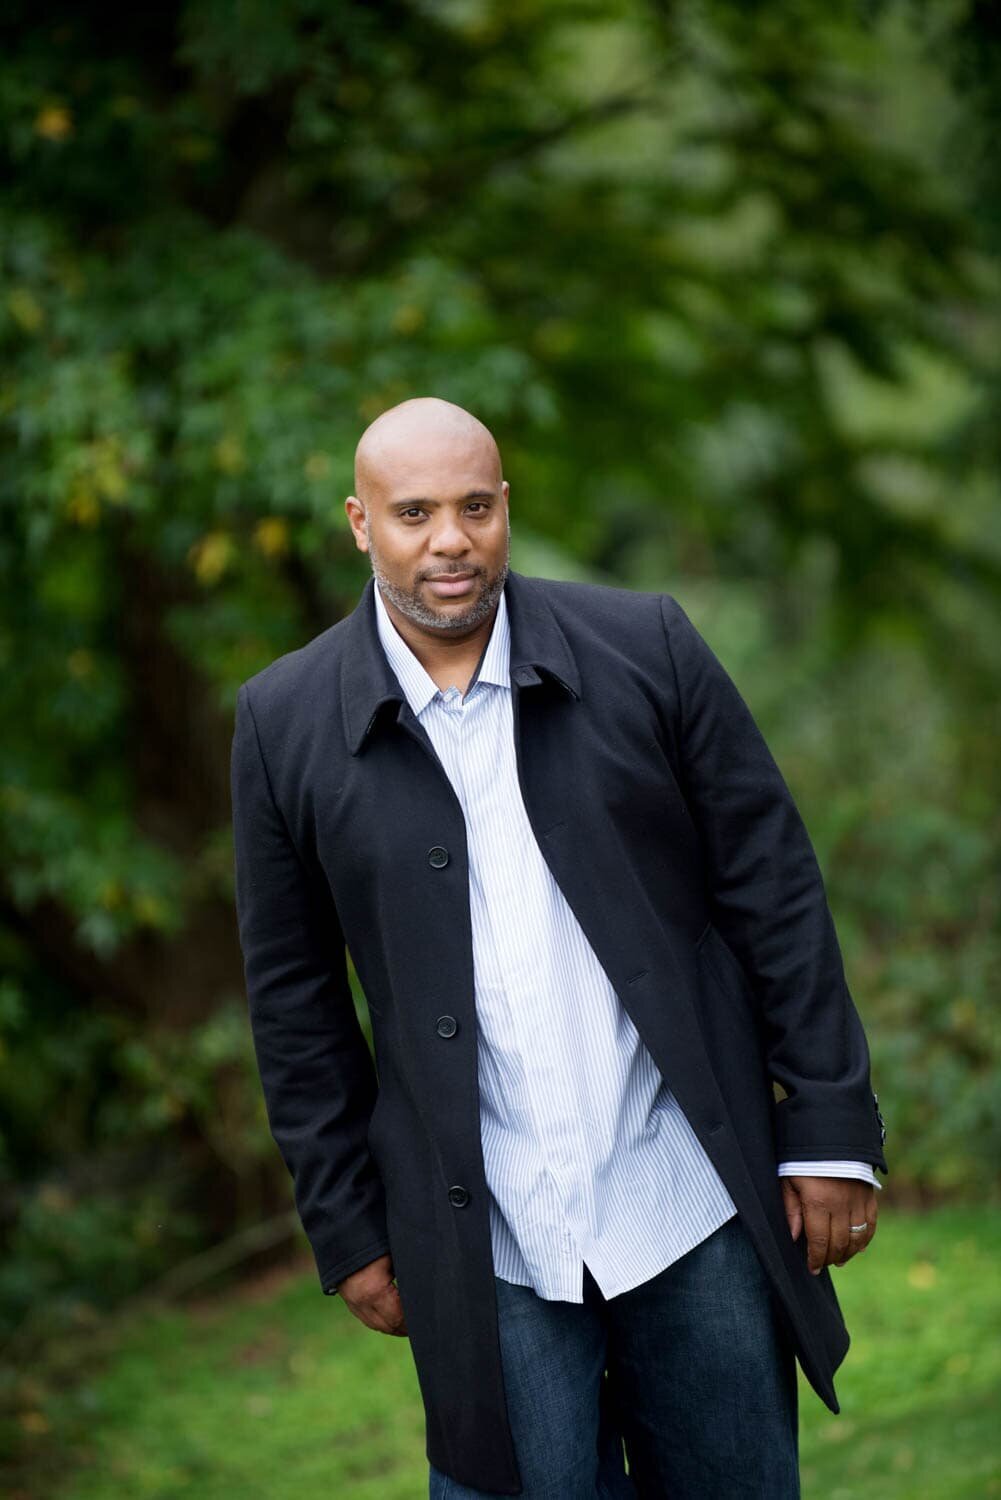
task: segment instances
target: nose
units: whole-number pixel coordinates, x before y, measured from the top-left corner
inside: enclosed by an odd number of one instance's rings
[[[461,557],[469,551],[470,544],[467,535],[455,517],[446,513],[437,524],[430,543],[430,551],[435,555],[442,555],[450,557]]]

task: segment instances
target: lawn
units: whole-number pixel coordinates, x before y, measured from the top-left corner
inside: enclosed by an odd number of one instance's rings
[[[407,1342],[376,1335],[354,1321],[338,1298],[324,1298],[310,1269],[269,1279],[210,1303],[160,1313],[127,1330],[110,1359],[72,1390],[50,1399],[38,1419],[36,1476],[18,1491],[23,1500],[175,1500],[420,1500],[427,1492],[422,1410]],[[884,1209],[877,1238],[865,1256],[834,1273],[854,1343],[836,1381],[843,1412],[833,1417],[801,1380],[801,1444],[804,1500],[978,1500],[1001,1495],[1001,1275],[1001,1210],[941,1210],[918,1217]]]

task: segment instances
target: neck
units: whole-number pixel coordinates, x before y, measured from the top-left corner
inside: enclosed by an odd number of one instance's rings
[[[442,685],[442,679],[447,678],[446,686],[454,684],[464,689],[489,639],[498,607],[496,603],[487,617],[466,631],[436,630],[419,624],[408,617],[380,591],[380,596],[393,625],[432,679]]]

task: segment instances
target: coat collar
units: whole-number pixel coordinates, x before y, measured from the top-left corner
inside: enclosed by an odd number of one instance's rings
[[[352,754],[357,756],[387,705],[394,704],[396,721],[413,712],[385,654],[377,629],[374,575],[369,577],[354,610],[345,618],[343,635],[342,706],[347,743]],[[545,580],[531,578],[509,569],[504,589],[510,634],[510,674],[512,687],[526,687],[552,680],[577,700],[581,697],[580,678],[575,657],[545,595]]]

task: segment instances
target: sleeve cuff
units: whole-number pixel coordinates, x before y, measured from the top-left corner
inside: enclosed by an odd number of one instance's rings
[[[779,1176],[795,1175],[822,1176],[862,1180],[882,1192],[882,1186],[877,1179],[871,1164],[851,1161],[836,1161],[791,1161],[779,1163],[777,1171]]]

